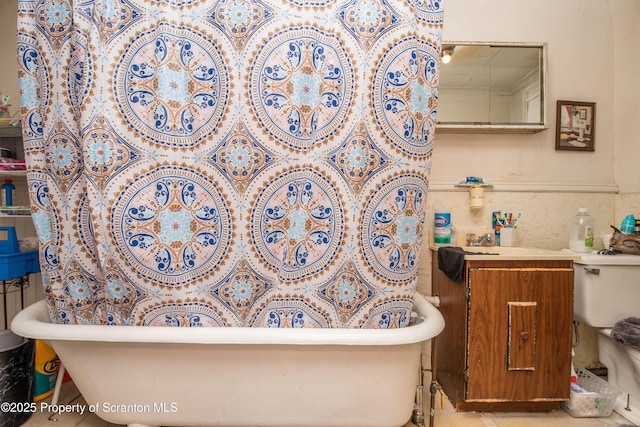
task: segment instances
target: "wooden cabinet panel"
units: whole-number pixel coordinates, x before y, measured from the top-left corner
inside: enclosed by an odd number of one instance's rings
[[[508,318],[507,369],[511,371],[514,370],[535,370],[536,336],[537,302],[508,302]]]
[[[516,268],[480,268],[471,270],[470,276],[469,321],[469,355],[467,393],[467,400],[488,399],[511,401],[550,399],[562,400],[568,398],[570,377],[572,308],[573,270]],[[530,356],[530,369],[509,369],[510,332],[509,323],[509,311],[519,306],[516,321],[527,324],[525,329],[517,331],[518,337],[515,341],[524,347],[514,349],[519,363]],[[521,340],[521,332],[528,333],[528,340]]]
[[[445,329],[434,341],[436,378],[457,410],[503,410],[512,411],[557,409],[561,401],[568,399],[569,393],[573,307],[573,261],[466,261],[463,283],[456,283],[447,278],[438,268],[436,251],[433,260],[433,293],[440,296],[442,313],[445,319]]]

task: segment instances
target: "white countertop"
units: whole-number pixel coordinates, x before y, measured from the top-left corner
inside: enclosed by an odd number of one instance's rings
[[[478,252],[477,255],[466,254],[464,259],[473,260],[495,260],[497,261],[518,260],[580,260],[581,254],[574,253],[566,251],[557,251],[537,248],[523,247],[508,247],[494,246],[492,247],[460,247],[466,252]],[[430,244],[430,250],[437,251],[440,246]]]

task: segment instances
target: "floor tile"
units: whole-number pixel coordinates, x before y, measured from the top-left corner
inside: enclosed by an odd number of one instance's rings
[[[436,407],[434,413],[434,427],[614,427],[631,426],[631,424],[618,414],[614,413],[609,417],[603,418],[574,418],[563,410],[541,413],[502,413],[456,412],[446,397],[442,400],[439,392],[436,398]],[[122,427],[102,420],[94,414],[88,413],[81,414],[77,411],[60,414],[56,414],[48,411],[51,397],[41,402],[37,402],[38,408],[43,408],[44,412],[39,410],[22,427]],[[88,406],[72,382],[68,382],[63,385],[59,400],[60,404]],[[425,394],[424,410],[425,426],[429,426],[430,396]],[[404,427],[415,427],[414,423],[408,422]]]

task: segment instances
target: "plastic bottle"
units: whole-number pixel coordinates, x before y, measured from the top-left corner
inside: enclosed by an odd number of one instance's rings
[[[47,398],[53,394],[60,362],[54,350],[42,340],[37,339],[35,345],[35,358],[34,397],[34,401],[38,401]]]
[[[442,210],[436,210],[434,217],[434,244],[439,245],[451,245],[451,217],[450,212]]]
[[[13,206],[13,194],[15,187],[11,179],[5,179],[5,183],[1,186],[2,190],[2,206]]]
[[[620,231],[626,234],[634,233],[634,229],[636,221],[633,215],[629,214],[622,220],[621,224]]]
[[[451,245],[456,246],[457,246],[457,230],[452,223],[451,227],[450,242]]]
[[[594,231],[593,219],[589,214],[587,208],[579,208],[576,216],[570,230],[569,249],[573,252],[587,253],[593,251]]]

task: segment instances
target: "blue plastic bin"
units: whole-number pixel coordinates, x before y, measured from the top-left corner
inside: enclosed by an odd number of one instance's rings
[[[19,241],[18,243],[15,227],[11,226],[0,226],[0,254],[13,254],[19,252]]]
[[[31,251],[21,252],[6,254],[0,254],[0,280],[7,280],[22,277],[28,274],[40,272],[39,255],[39,250],[33,250]]]

